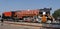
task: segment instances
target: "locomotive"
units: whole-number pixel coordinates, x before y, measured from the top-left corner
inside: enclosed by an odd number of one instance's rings
[[[5,12],[2,14],[2,18],[6,20],[11,20],[16,21],[29,22],[47,22],[49,20],[53,21],[53,19],[50,15],[50,12],[51,8],[43,8],[45,9],[41,9],[29,10],[25,10],[15,11]]]

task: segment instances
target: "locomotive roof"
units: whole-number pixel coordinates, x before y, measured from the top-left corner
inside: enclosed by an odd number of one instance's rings
[[[46,12],[52,10],[51,8],[45,8],[43,9],[35,9],[33,10],[38,10],[43,12],[44,10]],[[27,10],[19,10],[15,11],[11,11],[14,12],[18,12],[25,11]]]
[[[51,8],[45,8],[43,9],[38,9],[41,11],[45,11],[46,12],[52,10]]]

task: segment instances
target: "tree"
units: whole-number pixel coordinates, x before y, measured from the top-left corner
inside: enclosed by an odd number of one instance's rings
[[[60,17],[60,9],[58,9],[52,14],[54,18]]]

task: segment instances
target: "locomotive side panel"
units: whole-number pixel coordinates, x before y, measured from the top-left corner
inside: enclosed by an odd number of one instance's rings
[[[17,12],[16,11],[17,18],[21,18],[25,16],[34,16],[38,15],[39,11],[37,10],[28,10],[30,11],[26,10],[25,11]]]
[[[11,17],[12,13],[10,12],[4,12],[4,16],[8,16]]]
[[[8,19],[6,18],[11,18],[12,13],[10,12],[4,12],[2,16],[3,18]]]

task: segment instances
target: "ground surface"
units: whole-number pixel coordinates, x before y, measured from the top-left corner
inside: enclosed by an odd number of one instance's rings
[[[2,23],[0,21],[0,29],[40,29],[40,27],[36,27],[30,26],[18,25],[14,24],[16,25],[12,24],[8,24],[12,22],[4,22],[2,26]]]
[[[40,26],[44,26],[42,25],[47,26],[49,26],[44,24],[40,24],[30,23],[32,24],[28,23],[24,23],[20,22],[21,23],[17,22],[19,23],[15,22],[9,22],[7,21],[3,23],[3,24],[2,26],[0,21],[0,29],[47,29]],[[28,25],[23,25],[26,24]],[[51,28],[50,27],[50,29],[51,29]]]
[[[27,26],[15,25],[9,24],[5,24],[1,25],[0,23],[0,29],[40,29],[37,27]]]

